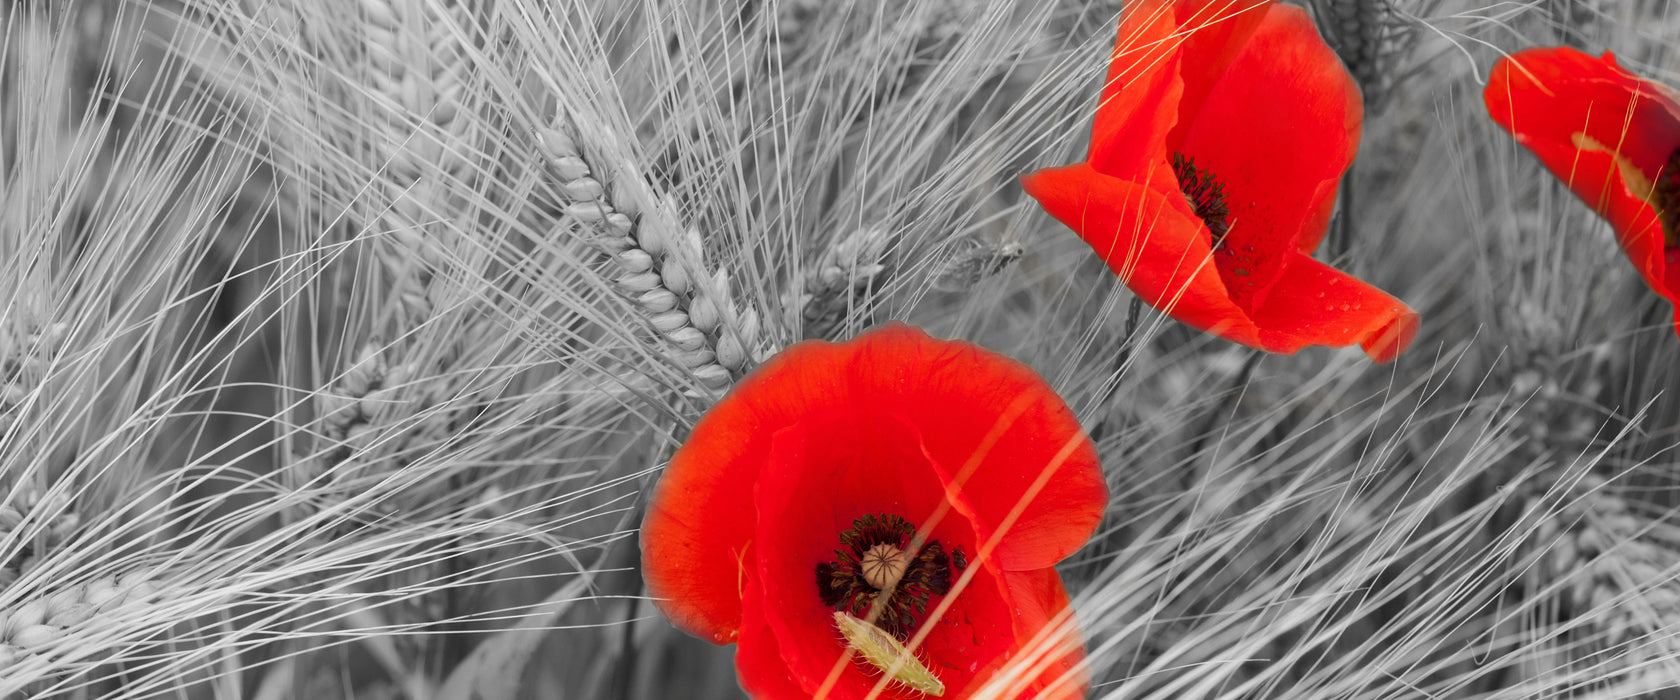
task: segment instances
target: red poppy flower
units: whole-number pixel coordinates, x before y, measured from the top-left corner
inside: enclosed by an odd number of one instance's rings
[[[944,697],[966,697],[1014,662],[1030,671],[1019,688],[1024,696],[1078,697],[1086,684],[1077,668],[1083,654],[1056,565],[1092,536],[1108,498],[1095,450],[1064,402],[1030,368],[965,342],[936,340],[903,324],[891,324],[842,344],[812,341],[794,345],[765,363],[705,415],[673,458],[655,492],[642,528],[644,577],[663,612],[679,627],[720,644],[737,642],[736,665],[743,688],[759,698],[864,698],[882,681],[884,698],[919,698],[922,691],[884,678],[862,655],[849,653],[836,612],[875,620],[876,634],[908,649],[944,688]],[[1028,667],[1047,640],[1061,645]]]
[[[1540,48],[1523,51],[1500,60],[1493,68],[1483,97],[1493,119],[1533,153],[1580,198],[1611,224],[1621,245],[1648,285],[1672,304],[1680,300],[1680,98],[1664,86],[1643,79],[1622,69],[1609,52],[1598,59],[1571,48]],[[1677,304],[1675,322],[1680,333],[1680,308]]]
[[[1254,0],[1133,0],[1127,3],[1095,122],[1087,162],[1035,172],[1023,180],[1026,189],[1049,213],[1077,232],[1143,301],[1194,327],[1248,346],[1288,354],[1310,345],[1344,346],[1359,343],[1376,362],[1389,362],[1410,344],[1419,325],[1416,313],[1386,293],[1310,257],[1327,230],[1340,179],[1355,155],[1363,111],[1356,85],[1301,8]]]

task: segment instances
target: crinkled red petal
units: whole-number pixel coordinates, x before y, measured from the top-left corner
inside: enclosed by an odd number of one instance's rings
[[[1216,88],[1275,6],[1272,0],[1177,0],[1173,5],[1180,33],[1185,36],[1183,50],[1184,56],[1180,72],[1184,87],[1182,97],[1175,108],[1182,117],[1165,142],[1170,150],[1178,150],[1191,121],[1200,113]]]
[[[1307,256],[1291,252],[1292,259],[1255,316],[1265,349],[1272,352],[1291,353],[1312,345],[1341,347],[1358,343],[1375,362],[1384,363],[1392,361],[1412,343],[1419,326],[1418,314],[1398,299],[1354,277]]]
[[[1179,74],[1181,47],[1187,37],[1179,34],[1172,6],[1163,0],[1140,0],[1129,5],[1122,21],[1106,80],[1094,118],[1089,163],[1095,171],[1142,184],[1155,177],[1155,187],[1177,189],[1176,178],[1167,166],[1169,153],[1165,137],[1178,120],[1177,106],[1183,87]]]
[[[766,616],[776,611],[766,610],[763,592],[756,575],[748,579],[742,600],[742,617],[735,658],[738,680],[744,690],[756,700],[808,700],[812,694],[798,683],[782,656],[780,647]]]
[[[751,489],[768,454],[770,436],[812,408],[844,395],[851,351],[844,346],[816,343],[797,345],[769,360],[706,413],[674,456],[655,489],[641,531],[644,579],[661,610],[677,626],[721,645],[734,641],[741,623],[741,597],[752,562],[750,542],[755,525]]]
[[[1107,490],[1096,451],[1072,411],[1033,369],[1008,358],[961,341],[936,341],[919,330],[900,324],[890,324],[858,340],[851,383],[853,401],[859,411],[889,407],[916,428],[932,460],[957,475],[967,472],[962,491],[972,505],[978,534],[983,538],[1018,505],[1027,486],[1035,482],[1044,470],[1055,466],[1054,476],[1024,506],[1021,514],[995,551],[999,566],[1007,570],[1045,568],[1067,557],[1092,537],[1107,503]],[[1056,466],[1059,454],[1071,446],[1071,452]]]
[[[1266,294],[1282,274],[1291,252],[1312,251],[1326,230],[1340,178],[1354,159],[1363,111],[1357,88],[1337,56],[1319,37],[1311,20],[1300,7],[1272,6],[1217,81],[1200,111],[1190,116],[1180,150],[1223,182],[1230,228],[1222,253],[1214,258],[1237,306],[1251,311],[1265,305]],[[1196,55],[1186,54],[1186,66],[1198,63]]]
[[[1564,47],[1526,50],[1500,60],[1493,69],[1483,98],[1494,121],[1510,132],[1578,196],[1612,225],[1626,254],[1650,287],[1673,303],[1680,301],[1680,290],[1667,253],[1657,212],[1632,179],[1653,180],[1680,144],[1680,106],[1669,89],[1624,71],[1609,53],[1599,58]]]
[[[1230,298],[1212,260],[1211,235],[1176,189],[1164,192],[1098,173],[1086,163],[1038,171],[1022,179],[1025,189],[1046,211],[1079,234],[1135,293],[1150,305],[1191,326],[1252,347],[1259,347],[1259,329]]]
[[[997,697],[1072,700],[1085,697],[1090,682],[1089,675],[1082,665],[1084,654],[1080,633],[1059,575],[1052,569],[1027,572],[1006,572],[1001,575],[1017,617],[1016,634],[1018,646],[1011,654],[987,674],[991,679],[980,693],[988,697]]]

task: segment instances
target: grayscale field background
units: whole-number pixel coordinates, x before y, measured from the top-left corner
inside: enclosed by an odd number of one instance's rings
[[[1113,496],[1099,535],[1062,567],[1087,639],[1094,698],[1680,698],[1680,372],[1670,309],[1644,287],[1604,225],[1487,118],[1479,90],[1499,53],[1555,43],[1615,53],[1631,71],[1680,87],[1680,4],[1649,0],[1314,0],[1329,39],[1344,49],[1371,105],[1339,228],[1349,241],[1335,261],[1421,312],[1421,336],[1396,364],[1375,367],[1356,349],[1260,357],[1147,310],[1130,338],[1124,320],[1132,297],[1081,241],[1021,195],[1018,175],[1080,158],[1121,6],[1112,0],[128,0],[0,4],[0,368],[0,696],[67,698],[738,698],[730,653],[670,628],[644,596],[635,527],[660,468],[704,409],[759,359],[802,338],[841,338],[898,318],[1020,358],[1057,387],[1097,439]]]

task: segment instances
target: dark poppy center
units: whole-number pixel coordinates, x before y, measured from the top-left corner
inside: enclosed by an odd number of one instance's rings
[[[912,553],[911,548],[917,529],[915,525],[894,514],[870,514],[854,520],[851,527],[839,534],[840,547],[834,549],[835,559],[816,564],[816,580],[819,597],[824,605],[867,620],[878,598],[883,601],[873,623],[900,640],[906,639],[916,626],[916,618],[926,614],[931,596],[946,594],[950,591],[952,564],[942,544],[936,540],[928,540]]]
[[[1653,204],[1659,219],[1664,236],[1665,247],[1673,248],[1680,245],[1680,147],[1677,147],[1669,156],[1653,186]]]
[[[1221,248],[1229,231],[1228,218],[1229,214],[1222,185],[1214,174],[1203,168],[1196,167],[1191,157],[1178,153],[1173,153],[1171,163],[1180,188],[1186,200],[1200,219],[1204,221],[1212,236],[1211,244],[1214,249]]]

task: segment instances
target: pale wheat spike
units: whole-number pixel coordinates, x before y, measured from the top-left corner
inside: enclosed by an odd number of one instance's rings
[[[1023,256],[1025,250],[1021,245],[1014,243],[981,243],[976,241],[966,245],[940,265],[932,283],[934,288],[942,291],[957,292],[968,291],[983,281],[1006,270]]]
[[[667,354],[705,387],[724,389],[764,354],[753,310],[742,311],[734,302],[728,275],[707,265],[701,232],[671,220],[671,204],[655,200],[647,183],[625,163],[613,177],[598,175],[565,118],[554,126],[540,130],[536,139],[561,196],[560,209],[574,225],[593,234],[592,241],[612,259],[615,286],[642,311],[645,321],[672,348]]]
[[[326,447],[317,458],[323,463],[309,470],[309,477],[373,446],[374,440],[380,440],[382,451],[401,455],[409,445],[440,441],[448,432],[452,412],[437,409],[449,392],[448,384],[437,377],[427,381],[414,381],[423,374],[417,362],[392,362],[395,349],[376,338],[360,347],[351,366],[331,388],[315,395],[321,431]]]
[[[158,594],[158,588],[151,573],[136,571],[119,577],[104,576],[86,584],[74,585],[0,611],[0,672],[27,655],[41,652],[66,640],[68,633],[102,613],[110,612],[123,605],[148,602]]]
[[[1574,486],[1563,506],[1543,515],[1530,542],[1539,555],[1530,588],[1538,591],[1565,582],[1558,596],[1578,625],[1594,631],[1587,653],[1613,649],[1668,658],[1680,653],[1670,630],[1680,619],[1680,584],[1673,579],[1680,568],[1680,552],[1655,537],[1659,524],[1629,508],[1625,500],[1607,488],[1604,478],[1588,473]],[[1626,654],[1618,654],[1620,672],[1639,673],[1642,665]],[[1538,498],[1529,500],[1529,509],[1538,509],[1543,505]]]
[[[1381,111],[1395,84],[1400,66],[1410,53],[1416,38],[1413,27],[1399,11],[1394,0],[1311,0],[1310,4],[1324,39],[1335,50],[1357,82],[1362,92],[1366,111],[1373,114]]]
[[[431,316],[441,290],[433,288],[434,271],[446,264],[454,244],[450,220],[464,208],[455,185],[472,171],[466,155],[479,150],[473,142],[473,118],[457,100],[463,92],[462,79],[467,75],[466,54],[457,37],[473,26],[464,6],[447,7],[422,0],[361,0],[368,88],[376,151],[373,155],[383,181],[380,203],[387,206],[372,215],[378,242],[376,255],[390,277],[393,294],[404,311],[402,323],[412,326]]]
[[[0,544],[16,536],[21,538],[10,555],[0,559],[0,589],[4,588],[35,567],[55,548],[70,537],[81,525],[81,518],[67,494],[57,491],[44,495],[32,486],[15,487],[0,507]]]
[[[887,273],[886,254],[891,238],[884,225],[874,224],[856,230],[837,240],[826,249],[813,269],[807,272],[794,294],[796,300],[787,307],[798,310],[806,338],[832,338],[856,309],[867,308],[878,282]]]
[[[7,433],[24,405],[40,388],[54,358],[59,355],[69,334],[70,326],[62,322],[35,324],[25,321],[13,320],[11,325],[23,327],[19,333],[7,332],[11,329],[0,329],[0,340],[4,340],[5,346],[0,348],[0,358],[5,358],[6,372],[0,376],[0,434]]]

